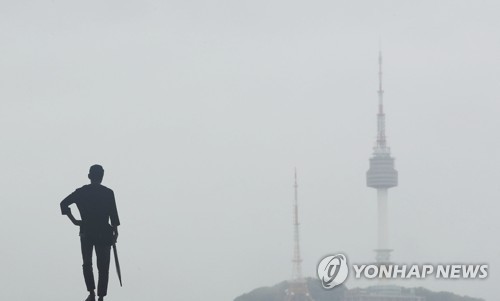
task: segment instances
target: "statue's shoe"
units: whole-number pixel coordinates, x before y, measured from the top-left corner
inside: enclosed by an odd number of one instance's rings
[[[89,294],[89,296],[84,300],[87,301],[96,301],[95,295]]]

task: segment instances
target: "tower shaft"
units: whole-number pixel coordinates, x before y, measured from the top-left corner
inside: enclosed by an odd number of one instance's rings
[[[378,225],[378,249],[388,249],[388,225],[387,221],[388,207],[388,189],[377,189]]]
[[[376,254],[376,261],[379,263],[386,263],[390,262],[390,252],[392,251],[389,247],[388,221],[388,188],[378,188],[377,191],[377,200],[378,222],[378,226],[377,228],[378,232],[378,236]]]

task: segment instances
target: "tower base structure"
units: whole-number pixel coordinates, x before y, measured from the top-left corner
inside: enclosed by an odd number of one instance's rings
[[[305,279],[300,279],[302,280],[297,280],[289,282],[289,286],[287,290],[286,289],[286,294],[285,301],[313,301],[315,300],[311,297],[307,283]]]
[[[378,265],[386,265],[391,263],[390,260],[390,255],[393,250],[391,249],[377,249],[373,250],[376,252],[376,261]]]
[[[352,289],[346,292],[343,301],[426,301],[425,297],[416,296],[412,290],[407,291],[403,291],[403,288],[398,286],[384,285],[369,287],[365,289]]]

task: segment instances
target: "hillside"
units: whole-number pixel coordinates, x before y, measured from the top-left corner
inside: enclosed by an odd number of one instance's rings
[[[255,289],[250,292],[237,297],[233,301],[283,301],[285,296],[285,290],[289,284],[285,281],[270,287],[263,287]],[[315,301],[341,301],[345,293],[348,289],[343,285],[339,286],[332,290],[324,290],[317,279],[309,278],[307,280],[311,295]],[[413,288],[416,296],[426,297],[426,301],[484,301],[483,299],[461,296],[448,292],[433,292],[424,288]],[[406,288],[403,288],[404,293],[405,292],[410,290]]]

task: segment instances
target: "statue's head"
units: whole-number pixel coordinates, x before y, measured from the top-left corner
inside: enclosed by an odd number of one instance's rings
[[[91,181],[91,183],[97,183],[97,184],[101,183],[103,178],[104,172],[103,166],[95,164],[97,165],[91,165],[89,172],[88,177]]]

